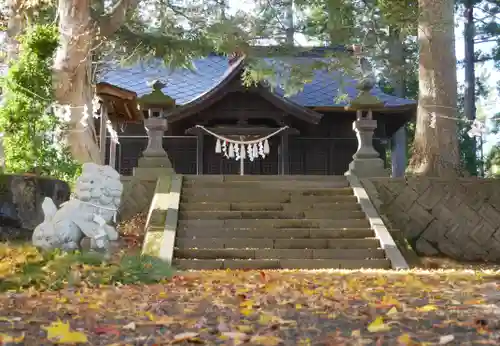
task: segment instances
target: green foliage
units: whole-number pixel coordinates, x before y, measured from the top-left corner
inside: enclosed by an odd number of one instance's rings
[[[478,176],[480,171],[480,167],[482,164],[481,160],[478,157],[476,150],[477,147],[476,142],[476,138],[471,138],[467,133],[471,128],[471,123],[464,121],[458,121],[458,135],[460,154],[460,162],[461,166],[469,175],[474,176]],[[465,120],[464,116],[460,114],[459,119]]]
[[[407,34],[415,32],[417,24],[416,21],[419,15],[418,2],[417,0],[376,0],[375,5],[379,10],[381,14],[381,24],[399,28]]]
[[[498,144],[494,146],[493,147],[488,154],[485,160],[485,168],[488,173],[488,176],[491,177],[496,178],[500,178],[500,145]]]
[[[61,144],[60,135],[65,125],[63,121],[54,115],[50,106],[54,103],[51,67],[54,53],[58,46],[58,35],[57,28],[52,25],[35,25],[19,38],[21,44],[19,58],[10,65],[7,76],[2,80],[2,88],[5,93],[5,98],[0,111],[0,128],[5,134],[4,142],[7,171],[17,173],[32,172],[65,180],[72,180],[78,172],[80,166],[73,161],[66,147]]]
[[[161,282],[171,277],[173,272],[170,266],[161,260],[154,258],[121,254],[118,260],[111,262],[105,261],[102,255],[95,253],[67,253],[59,251],[43,252],[30,245],[24,245],[0,244],[0,292],[11,290],[15,291],[32,288],[38,290],[55,290],[70,286],[91,286],[121,284],[134,284],[141,283],[148,284]]]
[[[147,284],[157,283],[172,275],[172,269],[163,261],[155,257],[142,255],[138,255],[134,256],[124,256],[121,260],[119,266],[120,270],[114,274],[114,281],[120,282],[124,284],[131,284],[139,282]]]

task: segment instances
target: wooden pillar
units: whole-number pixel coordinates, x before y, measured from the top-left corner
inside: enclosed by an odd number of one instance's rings
[[[115,169],[116,169],[116,154],[117,144],[113,141],[111,137],[110,138],[110,147],[109,166],[110,166]],[[113,124],[111,125],[114,130],[116,130],[115,124],[111,123]]]
[[[280,161],[280,168],[281,166],[280,173],[282,175],[288,175],[290,174],[289,153],[289,134],[285,132],[281,134],[281,140]]]
[[[203,167],[204,163],[203,161],[204,151],[203,153],[204,145],[204,135],[203,131],[199,131],[197,135],[197,157],[196,161],[197,169],[197,175],[202,175],[203,173]]]
[[[107,112],[107,108],[105,103],[104,102],[101,106],[100,125],[100,138],[99,142],[100,148],[100,154],[101,164],[104,165],[106,164],[105,160],[106,156],[106,134],[107,130],[106,125],[108,119]]]

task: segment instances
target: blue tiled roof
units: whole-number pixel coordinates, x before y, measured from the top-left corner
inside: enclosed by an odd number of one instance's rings
[[[214,55],[193,61],[194,70],[182,69],[170,70],[159,62],[141,63],[130,67],[114,66],[103,73],[100,82],[106,82],[113,85],[136,92],[139,97],[152,91],[147,84],[153,80],[158,79],[167,84],[163,92],[175,99],[178,105],[182,105],[194,100],[204,93],[218,85],[223,79],[226,72],[229,68],[228,58]],[[342,82],[343,88],[339,88],[340,84],[339,73],[334,73],[323,71],[316,71],[312,82],[305,84],[302,91],[289,97],[290,100],[302,106],[309,107],[331,107],[347,105],[348,100],[339,101],[337,97],[345,92],[352,100],[357,94],[354,80],[343,77]],[[386,107],[392,107],[415,104],[415,101],[400,98],[385,94],[378,88],[373,88],[372,93],[386,103]],[[283,97],[284,92],[279,88],[274,91]],[[308,58],[293,58],[299,60]]]

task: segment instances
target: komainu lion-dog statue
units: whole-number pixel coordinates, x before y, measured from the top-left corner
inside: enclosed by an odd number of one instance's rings
[[[85,237],[90,238],[90,246],[91,250],[108,253],[110,246],[110,241],[118,240],[118,234],[111,222],[116,222],[116,215],[120,204],[123,188],[119,173],[110,166],[103,166],[92,163],[85,163],[82,168],[82,174],[77,178],[72,199],[62,204],[58,209],[51,198],[46,197],[42,204],[44,216],[44,221],[34,229],[32,240],[34,246],[47,250],[58,248],[66,251],[79,250],[81,241]]]

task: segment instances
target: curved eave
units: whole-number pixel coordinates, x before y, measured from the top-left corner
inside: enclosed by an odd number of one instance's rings
[[[95,92],[108,106],[114,110],[114,113],[108,115],[111,121],[120,122],[136,122],[144,120],[142,113],[138,110],[137,103],[137,94],[134,92],[114,85],[106,82],[100,82],[95,85]]]
[[[388,114],[393,113],[401,114],[402,113],[407,113],[412,115],[416,112],[417,104],[409,104],[394,106],[389,106],[381,107],[373,109],[374,112],[383,112]],[[309,108],[318,112],[354,112],[357,110],[348,106],[315,106]]]
[[[177,108],[167,116],[168,121],[172,123],[186,118],[207,108],[227,95],[229,91],[227,87],[242,71],[245,65],[245,58],[241,57],[236,61],[226,73],[221,82],[208,91],[186,104]],[[258,94],[278,108],[282,109],[302,120],[314,124],[318,124],[323,115],[312,110],[297,104],[272,92],[267,88],[260,84],[256,89]]]
[[[302,106],[286,98],[280,96],[272,92],[267,88],[263,86],[259,86],[259,94],[268,101],[274,105],[279,108],[285,109],[297,117],[307,122],[314,124],[318,124],[322,118],[324,116],[314,110]]]
[[[227,93],[227,89],[225,88],[242,70],[244,66],[244,58],[242,57],[231,65],[230,69],[224,75],[221,82],[217,84],[212,88],[191,101],[177,108],[168,115],[167,118],[170,123],[175,122],[185,118],[210,106],[224,97]]]

